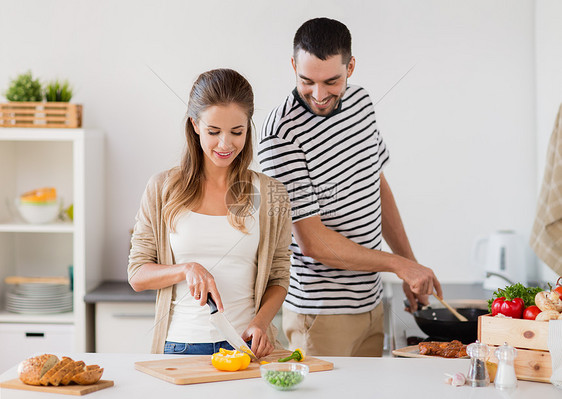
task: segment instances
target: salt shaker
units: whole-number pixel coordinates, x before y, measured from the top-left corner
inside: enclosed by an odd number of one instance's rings
[[[490,381],[489,375],[486,366],[485,362],[490,352],[488,345],[481,343],[478,340],[474,343],[468,345],[467,350],[468,355],[471,357],[471,361],[469,371],[467,375],[467,383],[473,387],[485,387],[489,385]]]
[[[514,360],[517,355],[517,351],[514,347],[510,346],[506,343],[496,349],[495,354],[499,362],[496,376],[494,381],[496,389],[505,390],[509,390],[517,387],[517,380],[514,365]]]

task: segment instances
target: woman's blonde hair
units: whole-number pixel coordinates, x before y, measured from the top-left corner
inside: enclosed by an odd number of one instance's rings
[[[228,170],[227,181],[228,188],[226,201],[229,206],[228,221],[235,228],[247,234],[244,218],[253,213],[251,173],[249,169],[253,154],[252,141],[252,118],[254,110],[254,97],[251,85],[242,75],[232,69],[215,69],[201,74],[196,80],[190,93],[185,128],[187,147],[180,165],[172,169],[167,179],[164,192],[163,218],[170,228],[174,232],[177,218],[184,210],[191,210],[197,208],[201,203],[205,178],[204,171],[204,154],[200,144],[199,137],[195,131],[191,119],[195,124],[199,122],[201,113],[212,106],[226,106],[230,104],[235,104],[241,107],[246,113],[248,120],[245,144],[243,149],[233,161]]]

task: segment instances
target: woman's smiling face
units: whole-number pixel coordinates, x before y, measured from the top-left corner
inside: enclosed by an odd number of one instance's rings
[[[199,136],[200,140],[200,144],[205,156],[205,168],[213,167],[222,168],[228,168],[244,148],[248,129],[248,116],[240,106],[234,103],[226,105],[214,105],[201,112],[200,117],[198,122],[192,121],[195,131]]]

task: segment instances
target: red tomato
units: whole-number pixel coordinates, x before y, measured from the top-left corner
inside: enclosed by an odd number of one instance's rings
[[[534,320],[541,311],[537,306],[533,305],[526,308],[525,309],[523,313],[523,319]]]

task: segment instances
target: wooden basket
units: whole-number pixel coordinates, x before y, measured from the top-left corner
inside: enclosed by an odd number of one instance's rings
[[[24,127],[47,128],[78,128],[82,126],[82,105],[63,102],[11,102],[0,104],[0,127]]]
[[[549,323],[540,321],[494,317],[490,315],[484,315],[479,317],[478,322],[478,338],[481,342],[491,346],[492,354],[488,360],[498,364],[498,360],[493,353],[496,347],[506,342],[510,345],[517,348],[517,356],[514,362],[515,371],[518,379],[531,381],[544,382],[549,383],[552,375],[552,369],[551,356],[548,350],[548,337]]]

